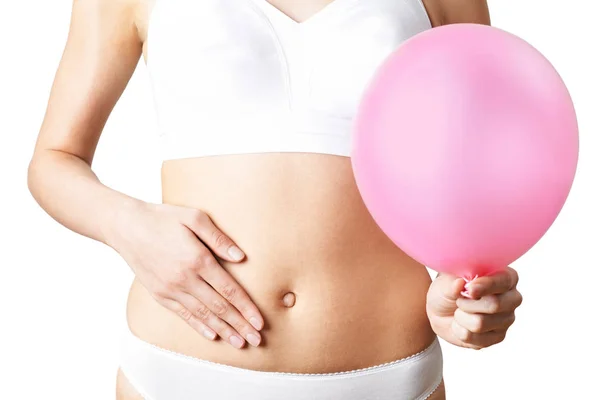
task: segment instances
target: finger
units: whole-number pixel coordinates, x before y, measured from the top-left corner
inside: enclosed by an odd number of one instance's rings
[[[210,285],[198,277],[190,286],[187,290],[189,294],[199,300],[209,308],[214,315],[228,323],[233,328],[252,345],[256,347],[260,344],[261,336],[252,326],[247,320],[243,318],[239,311],[231,304],[214,290]]]
[[[439,274],[432,283],[427,295],[427,305],[430,309],[438,314],[445,314],[452,313],[456,307],[456,300],[460,297],[460,293],[464,286],[464,279],[448,274]]]
[[[483,333],[495,330],[507,329],[515,322],[515,316],[513,312],[509,312],[500,314],[495,314],[491,315],[485,314],[471,314],[465,312],[459,308],[455,311],[454,318],[458,324],[473,333]]]
[[[505,293],[497,295],[488,295],[484,296],[479,299],[471,299],[461,298],[456,301],[457,307],[467,313],[471,313],[492,314],[510,312],[515,310],[522,302],[522,296],[518,290],[514,289]]]
[[[244,346],[245,340],[230,326],[221,319],[216,316],[206,305],[188,293],[183,292],[179,292],[175,295],[175,299],[184,307],[191,312],[191,315],[210,328],[218,334],[223,339],[228,342],[234,347],[239,349]]]
[[[185,210],[190,212],[182,222],[198,236],[198,238],[218,256],[226,260],[237,262],[242,260],[245,256],[239,247],[226,235],[219,229],[214,224],[207,214],[199,210]]]
[[[186,322],[194,329],[201,334],[206,338],[213,341],[216,337],[216,332],[211,329],[197,318],[185,307],[180,303],[174,300],[168,299],[161,299],[160,303],[166,308],[176,314],[180,317]]]
[[[479,349],[491,346],[500,342],[503,341],[506,335],[506,330],[493,331],[482,333],[474,333],[459,324],[455,321],[453,321],[451,327],[453,335],[459,340],[462,346],[474,349]]]
[[[472,298],[476,299],[487,295],[498,294],[507,292],[515,287],[518,281],[518,275],[514,269],[508,267],[504,270],[488,276],[479,277],[469,283],[467,289]]]
[[[246,292],[224,268],[211,255],[204,258],[202,262],[198,265],[197,273],[219,294],[228,302],[233,305],[256,330],[261,330],[264,324],[261,314]]]

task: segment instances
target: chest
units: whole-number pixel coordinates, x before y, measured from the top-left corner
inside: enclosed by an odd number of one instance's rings
[[[313,16],[314,16],[337,0],[313,0],[309,1],[299,0],[262,0],[267,2],[283,14],[296,23],[302,23],[309,20]]]
[[[310,105],[311,111],[323,111],[345,119],[351,117],[364,87],[378,66],[404,40],[430,27],[426,13],[420,0],[316,0],[312,2],[277,0],[275,4],[264,0],[156,0],[150,15],[147,44],[148,64],[152,77],[164,93],[177,93],[181,99],[208,93],[207,106],[226,101],[229,106],[267,103],[286,104],[291,107]]]

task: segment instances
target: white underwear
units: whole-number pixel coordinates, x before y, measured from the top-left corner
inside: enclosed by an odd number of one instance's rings
[[[395,361],[371,367],[345,372],[313,374],[305,373],[273,372],[250,370],[199,359],[163,349],[143,341],[127,330],[122,343],[121,370],[133,387],[147,400],[283,400],[425,400],[440,386],[442,378],[442,354],[438,338],[426,349],[412,356]]]

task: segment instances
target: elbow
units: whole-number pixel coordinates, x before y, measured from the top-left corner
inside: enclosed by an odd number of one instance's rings
[[[38,203],[40,203],[41,187],[44,181],[47,180],[46,172],[50,170],[50,166],[48,164],[48,157],[46,157],[47,150],[40,149],[36,149],[28,164],[27,173],[27,186],[30,193]]]
[[[39,168],[39,156],[36,151],[32,157],[28,165],[27,172],[27,186],[29,191],[33,197],[37,200],[36,196],[37,190],[37,185],[38,179],[37,179]]]

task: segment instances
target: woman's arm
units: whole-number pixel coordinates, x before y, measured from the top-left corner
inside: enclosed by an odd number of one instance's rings
[[[260,345],[261,337],[258,332],[264,325],[261,314],[246,292],[216,260],[215,255],[232,262],[242,261],[244,255],[231,239],[217,228],[206,213],[199,210],[164,204],[154,205],[133,198],[109,188],[101,183],[91,169],[94,152],[107,119],[130,79],[142,53],[142,45],[135,23],[136,0],[74,0],[69,37],[52,88],[46,113],[29,167],[28,185],[33,196],[46,212],[69,229],[109,245],[122,256],[144,286],[157,302],[178,315],[193,328],[210,339],[215,339],[217,334],[237,348],[243,347],[246,340],[255,346]]]
[[[514,269],[508,267],[503,271],[490,276],[476,278],[467,286],[462,278],[448,274],[440,273],[434,280],[427,294],[426,310],[433,329],[436,334],[450,343],[463,347],[477,349],[491,346],[503,341],[508,330],[515,320],[515,311],[522,302],[522,296],[517,289],[518,275]],[[456,23],[473,23],[490,25],[490,18],[487,2],[483,0],[424,0],[433,26],[438,26]],[[462,293],[471,297],[462,297]]]
[[[488,6],[486,0],[423,0],[431,21],[433,27],[456,23],[474,23],[487,25],[491,24]]]
[[[130,197],[104,186],[90,169],[97,143],[109,115],[124,90],[138,63],[142,48],[134,21],[134,0],[74,0],[69,35],[52,87],[46,112],[28,170],[28,186],[34,198],[54,219],[75,232],[106,243],[110,240],[110,232],[119,213],[138,201]]]

